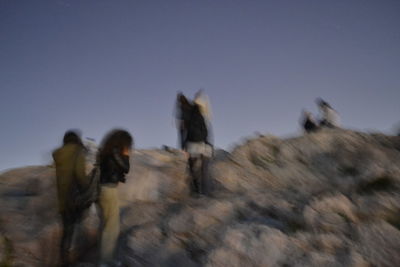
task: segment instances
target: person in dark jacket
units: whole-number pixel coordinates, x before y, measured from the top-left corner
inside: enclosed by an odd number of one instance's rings
[[[125,183],[125,176],[129,171],[130,168],[129,159],[133,142],[131,135],[127,131],[118,129],[110,132],[104,139],[98,155],[98,160],[100,167],[100,188],[99,203],[102,220],[101,247],[100,249],[101,261],[102,266],[106,266],[113,261],[116,244],[119,234],[119,208],[117,186],[119,182]]]
[[[314,118],[313,117],[311,113],[305,110],[303,112],[303,116],[302,121],[301,123],[305,132],[308,133],[314,132],[318,130],[318,125]]]
[[[69,266],[69,252],[71,245],[75,224],[79,222],[82,214],[78,211],[73,198],[75,190],[82,191],[86,189],[89,184],[89,180],[85,172],[85,167],[86,163],[85,158],[86,151],[83,145],[78,133],[70,130],[65,133],[62,146],[53,152],[53,158],[55,163],[57,183],[58,206],[62,221],[63,229],[60,248],[60,252],[61,266]]]
[[[178,93],[176,103],[175,116],[176,124],[178,131],[179,144],[181,149],[184,149],[184,146],[187,135],[188,128],[188,122],[190,118],[191,108],[192,110],[192,105],[188,99],[181,93]]]
[[[192,193],[197,194],[208,194],[208,167],[210,159],[212,155],[212,147],[208,139],[208,130],[207,123],[204,118],[204,116],[201,112],[201,109],[199,105],[195,103],[191,111],[190,119],[188,122],[188,128],[187,137],[185,143],[185,148],[189,155],[189,161],[188,159],[190,173],[192,178],[191,182],[192,188]]]

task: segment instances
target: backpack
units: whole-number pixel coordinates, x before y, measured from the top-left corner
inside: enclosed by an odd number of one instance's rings
[[[100,192],[100,167],[97,165],[95,165],[88,176],[90,180],[89,186],[82,190],[75,186],[71,194],[70,212],[72,212],[77,218],[81,218],[83,213],[94,203],[96,203],[98,200]]]
[[[90,183],[88,187],[77,195],[77,203],[79,208],[83,210],[85,210],[91,206],[91,204],[97,202],[100,192],[100,167],[96,164],[91,171],[89,175]]]
[[[201,113],[198,105],[195,105],[192,109],[190,119],[188,123],[188,128],[187,141],[192,142],[207,142],[208,136],[208,132],[206,124],[204,118]]]

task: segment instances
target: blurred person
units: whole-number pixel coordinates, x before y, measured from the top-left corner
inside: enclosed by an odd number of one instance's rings
[[[306,110],[303,110],[302,120],[301,123],[303,128],[306,133],[309,133],[314,132],[318,130],[318,125],[311,113]]]
[[[129,133],[124,130],[116,129],[107,134],[102,143],[98,156],[98,161],[100,168],[100,187],[99,204],[102,224],[102,228],[100,250],[100,256],[101,266],[109,266],[113,261],[115,249],[119,234],[120,228],[120,221],[118,195],[117,187],[119,182],[125,183],[125,176],[129,171],[130,167],[129,160],[133,143],[133,139]]]
[[[340,127],[340,121],[338,113],[331,107],[329,103],[320,98],[316,98],[316,102],[320,111],[321,116],[319,124],[319,126],[324,127],[331,128],[335,128]]]
[[[76,195],[74,194],[76,190],[81,191],[85,190],[89,186],[89,181],[85,171],[85,167],[86,163],[85,158],[86,154],[86,150],[77,131],[70,130],[65,133],[62,146],[54,151],[53,156],[56,172],[58,203],[59,212],[61,216],[63,228],[60,249],[60,254],[61,266],[69,266],[69,251],[71,247],[75,224],[79,222],[82,216],[80,211],[74,198]]]
[[[177,96],[175,114],[176,124],[178,131],[179,144],[181,149],[184,149],[185,140],[187,136],[187,130],[188,122],[190,118],[191,108],[192,110],[192,105],[188,99],[180,92],[179,92]]]
[[[202,107],[195,101],[192,109],[188,126],[188,131],[185,144],[186,150],[189,156],[189,160],[188,161],[191,178],[192,194],[208,194],[208,167],[213,148],[210,144],[209,139],[207,123],[205,119],[206,114],[202,113]]]

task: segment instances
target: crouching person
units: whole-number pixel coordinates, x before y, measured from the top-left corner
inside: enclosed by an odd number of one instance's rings
[[[318,125],[311,113],[305,110],[303,110],[303,114],[301,123],[304,131],[306,133],[310,133],[314,132],[318,130]]]
[[[83,145],[78,133],[75,131],[67,131],[64,136],[62,146],[53,152],[53,157],[56,169],[57,189],[59,212],[61,216],[63,229],[60,247],[60,254],[61,266],[69,266],[70,262],[70,257],[69,252],[71,245],[74,232],[75,224],[81,220],[82,214],[74,198],[76,191],[82,191],[86,189],[89,184],[89,180],[85,173],[85,158],[86,150]]]
[[[99,205],[100,209],[102,226],[100,250],[100,266],[112,266],[114,258],[115,250],[120,230],[120,217],[117,186],[119,182],[125,182],[125,176],[129,171],[130,166],[129,161],[133,140],[130,134],[124,130],[112,130],[104,139],[98,155],[98,160],[100,167],[100,186]]]

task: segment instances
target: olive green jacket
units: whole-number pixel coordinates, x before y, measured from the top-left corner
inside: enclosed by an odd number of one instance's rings
[[[59,212],[62,213],[66,211],[66,208],[71,196],[71,187],[78,185],[82,189],[86,188],[89,184],[89,180],[85,172],[85,167],[86,163],[85,156],[85,152],[84,148],[76,144],[67,144],[53,152],[53,157],[55,164],[56,170],[57,186],[58,196]]]

